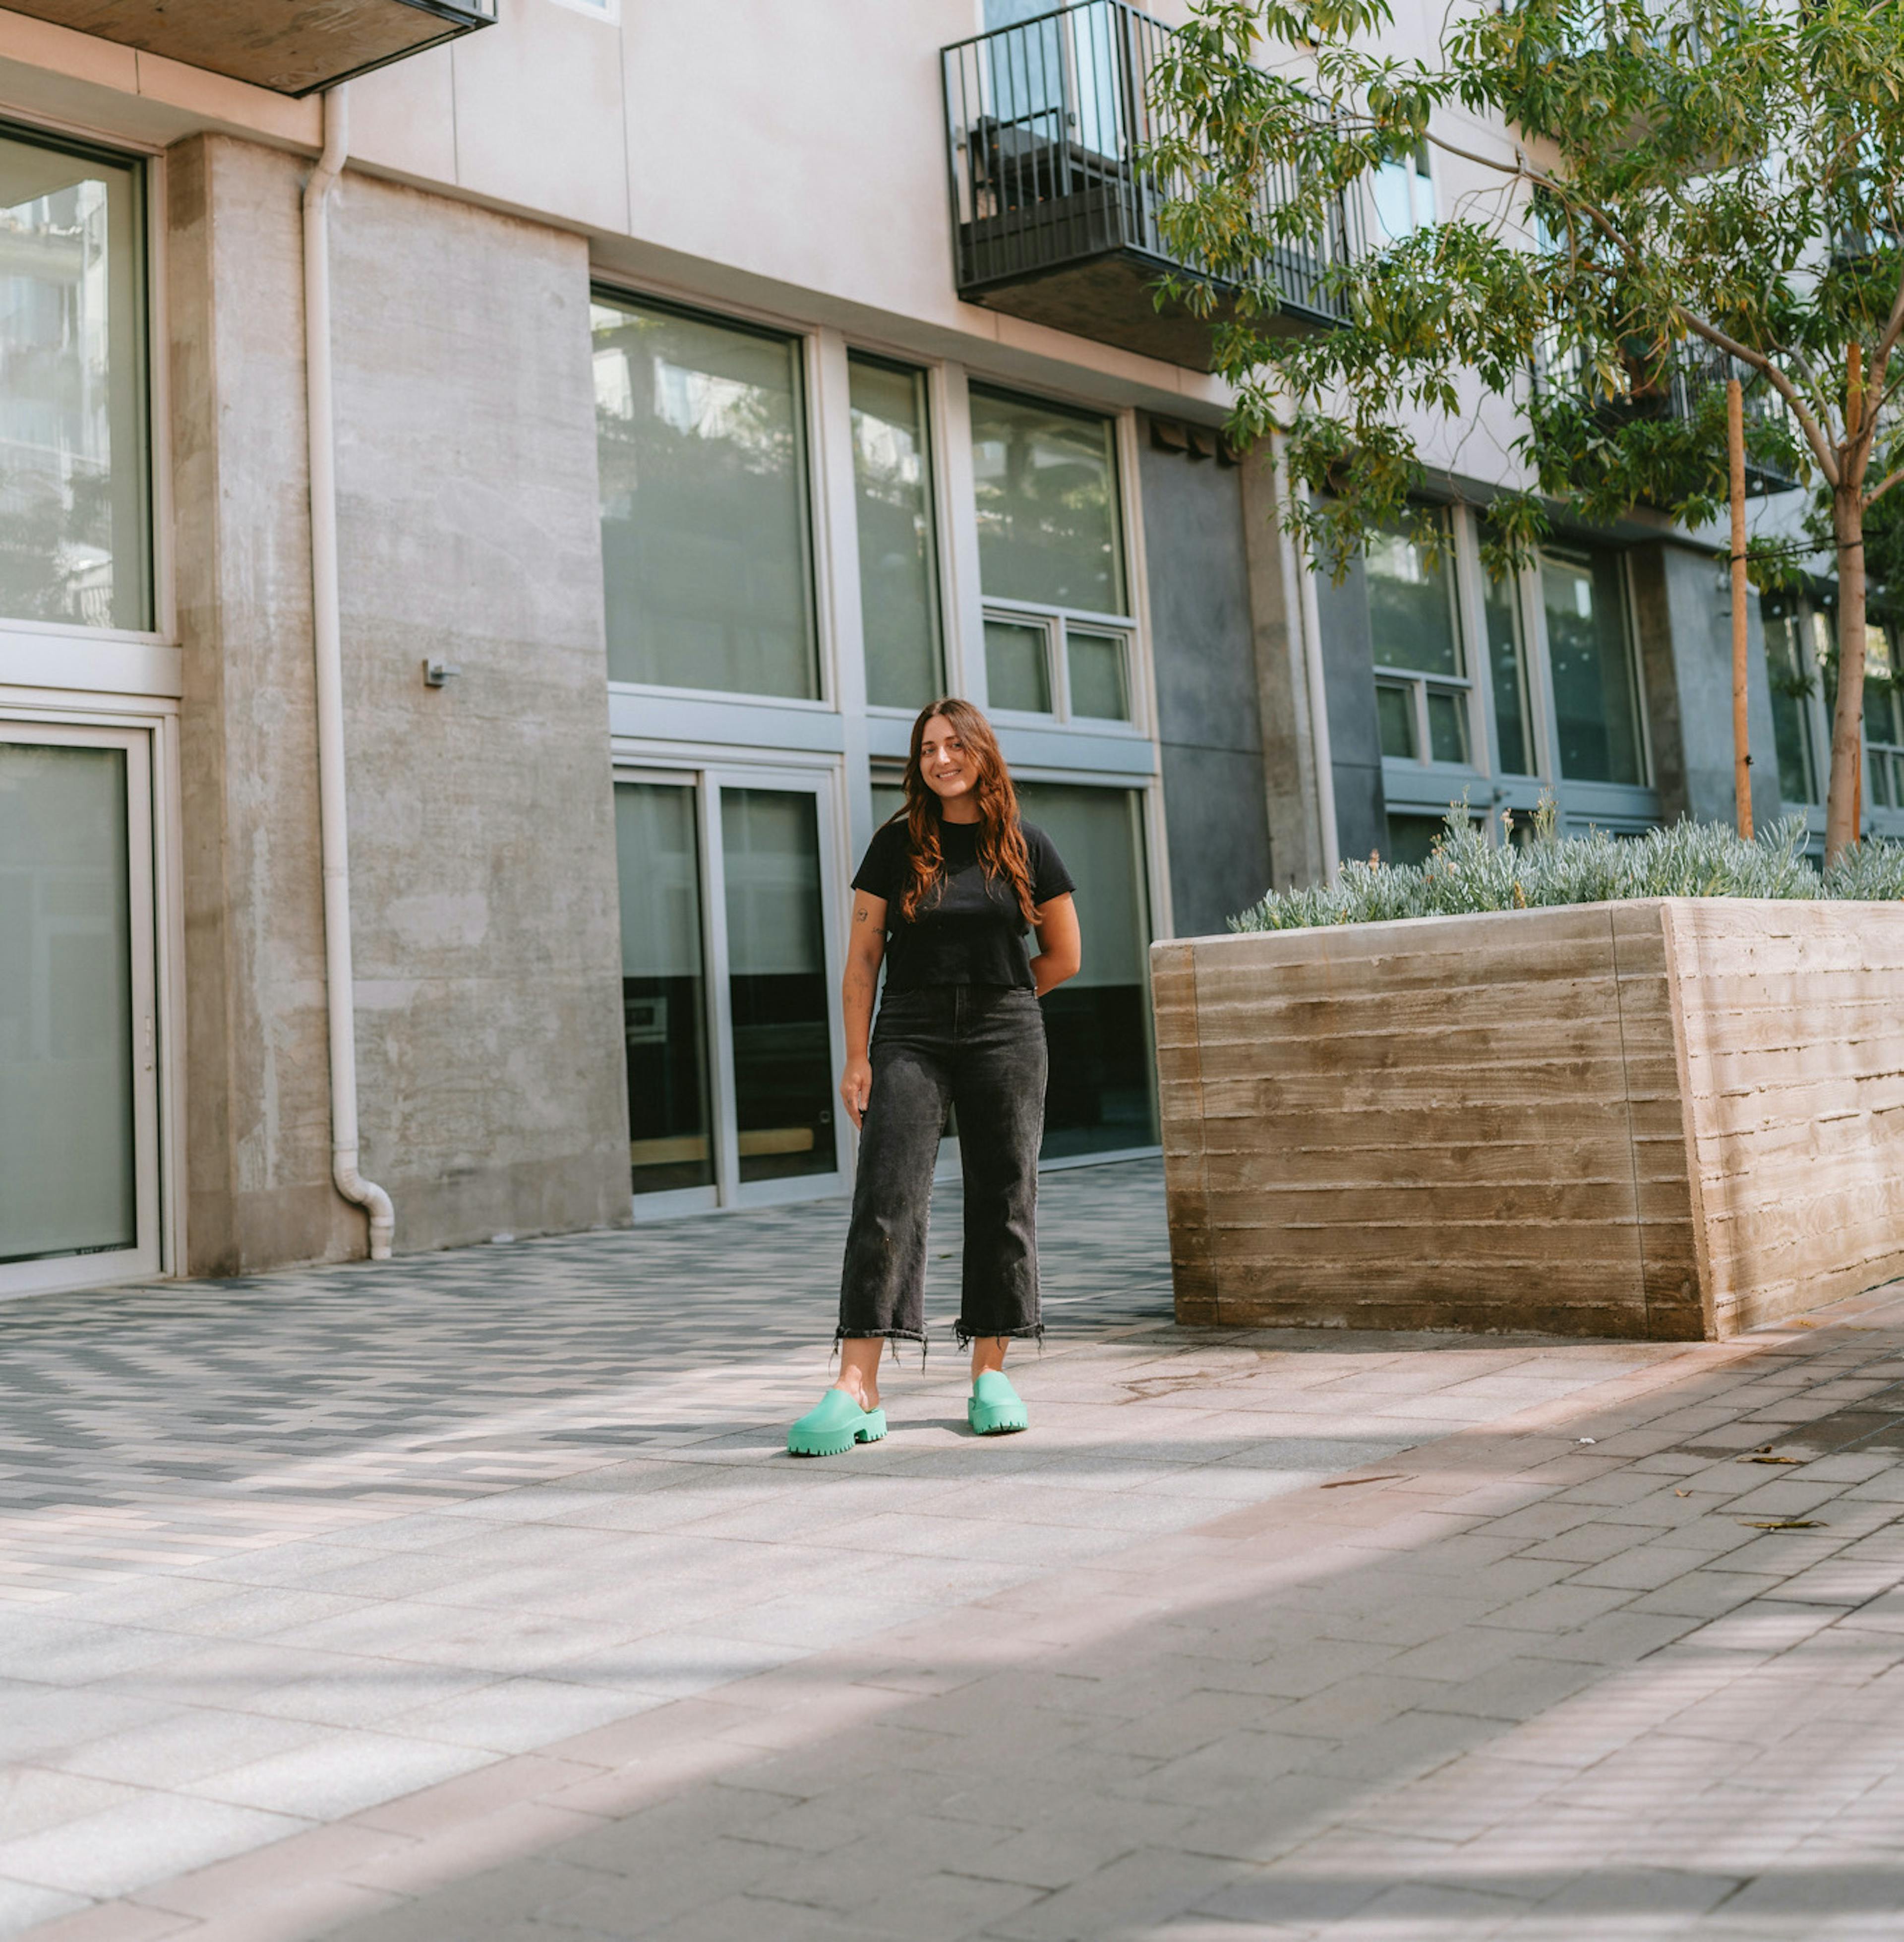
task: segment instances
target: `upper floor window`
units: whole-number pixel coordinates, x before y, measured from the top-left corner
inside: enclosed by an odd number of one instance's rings
[[[1540,570],[1560,774],[1569,780],[1644,786],[1647,775],[1621,555],[1610,548],[1555,547],[1542,550]]]
[[[874,706],[917,709],[943,691],[944,674],[926,385],[924,372],[855,353],[849,362],[862,614],[868,700]]]
[[[800,344],[788,337],[606,292],[598,293],[592,310],[609,676],[612,680],[807,700],[819,696]]]
[[[1818,803],[1818,761],[1814,742],[1810,699],[1817,689],[1816,675],[1806,654],[1804,629],[1795,602],[1774,597],[1765,600],[1762,609],[1768,680],[1774,724],[1781,799],[1787,806]]]
[[[1904,660],[1897,652],[1898,627],[1895,623],[1881,620],[1867,623],[1866,637],[1864,731],[1871,798],[1875,806],[1888,809],[1904,809]]]
[[[1412,145],[1382,161],[1370,178],[1376,225],[1383,239],[1397,242],[1419,229],[1431,225],[1436,219],[1434,188],[1428,146],[1425,142]]]
[[[973,387],[971,411],[989,703],[993,709],[1072,719],[1125,721],[1132,719],[1134,629],[1128,615],[1113,422],[1103,418]]]
[[[1446,514],[1425,515],[1431,530],[1424,535],[1417,525],[1388,524],[1370,536],[1364,554],[1381,743],[1385,757],[1463,765],[1470,764],[1471,688],[1463,650],[1452,545]]]
[[[153,626],[142,170],[84,148],[0,133],[0,618],[142,631]]]

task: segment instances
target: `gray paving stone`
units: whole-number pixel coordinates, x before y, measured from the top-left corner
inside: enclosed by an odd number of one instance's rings
[[[786,1936],[1276,1937],[1325,1942],[1797,1935],[1781,1899],[1811,1867],[1858,1884],[1817,1919],[1880,1933],[1904,1794],[1904,1496],[1896,1453],[1875,1446],[1768,1473],[1737,1455],[1904,1378],[1904,1304],[1869,1297],[1763,1340],[1710,1347],[1173,1328],[1154,1164],[1056,1175],[1046,1184],[1047,1352],[1017,1358],[1035,1431],[988,1445],[965,1434],[955,1357],[888,1369],[889,1439],[834,1464],[790,1464],[782,1426],[825,1383],[842,1209],[831,1204],[245,1282],[58,1298],[0,1311],[0,1368],[32,1401],[0,1428],[0,1585],[26,1602],[0,1622],[0,1750],[19,1763],[12,1804],[32,1827],[0,1848],[0,1867],[51,1913],[138,1887],[277,1841],[282,1919],[365,1942]],[[402,1826],[401,1858],[350,1868],[305,1842]],[[1821,1534],[1756,1532],[1752,1516],[1804,1505]],[[930,1313],[947,1313],[951,1270],[935,1248]],[[740,1325],[709,1346],[712,1304]],[[1754,1915],[1728,1883],[1765,1885]]]

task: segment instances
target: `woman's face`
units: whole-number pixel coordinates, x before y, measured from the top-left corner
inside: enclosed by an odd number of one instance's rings
[[[960,737],[951,722],[941,715],[929,718],[922,734],[920,755],[922,773],[928,786],[944,801],[950,801],[975,791],[981,774],[978,762]]]

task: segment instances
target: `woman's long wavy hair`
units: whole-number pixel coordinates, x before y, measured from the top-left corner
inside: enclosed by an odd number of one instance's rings
[[[980,810],[978,853],[987,876],[1009,884],[1026,924],[1036,921],[1030,868],[1014,786],[991,727],[979,709],[958,697],[940,697],[921,710],[912,727],[904,780],[905,807],[892,820],[906,819],[911,852],[911,876],[899,899],[901,920],[913,923],[923,905],[938,887],[944,870],[937,798],[923,777],[921,749],[926,727],[935,716],[946,718],[978,767],[975,792]]]

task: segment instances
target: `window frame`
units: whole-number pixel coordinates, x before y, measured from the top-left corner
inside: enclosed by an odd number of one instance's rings
[[[173,883],[177,803],[167,775],[176,758],[159,720],[135,721],[120,714],[86,715],[69,709],[36,714],[11,709],[0,721],[0,741],[45,746],[116,749],[125,755],[126,771],[135,1239],[129,1247],[0,1264],[0,1300],[142,1280],[179,1272],[184,1184],[175,1158],[182,1148],[183,1095],[182,997],[173,968],[183,924]]]
[[[725,856],[719,798],[725,788],[807,794],[814,800],[820,873],[821,922],[831,1070],[836,1075],[843,1061],[845,1035],[840,991],[850,869],[842,868],[840,775],[837,762],[804,764],[782,752],[616,742],[611,761],[611,785],[642,783],[693,788],[700,870],[701,939],[707,995],[706,1036],[711,1135],[715,1162],[713,1185],[629,1195],[636,1222],[835,1196],[850,1187],[855,1148],[853,1130],[836,1104],[832,1116],[834,1166],[830,1170],[773,1180],[743,1181],[740,1178],[730,959],[727,934]]]
[[[864,566],[859,553],[858,477],[851,432],[851,369],[856,360],[917,376],[923,381],[926,482],[933,550],[932,571],[940,694],[960,693],[954,530],[947,513],[950,484],[947,459],[949,414],[945,407],[945,366],[942,360],[923,361],[853,336],[842,338],[846,384],[846,445],[844,467],[853,504],[853,639],[858,643],[860,703],[868,716],[911,721],[918,709],[871,701],[868,694],[869,662],[863,622]]]
[[[830,714],[840,712],[840,683],[837,663],[837,596],[821,522],[828,489],[822,425],[825,396],[818,329],[739,307],[718,308],[693,298],[618,278],[591,265],[589,302],[641,307],[785,345],[794,352],[803,462],[797,471],[805,499],[800,530],[816,695],[776,695],[748,689],[706,688],[607,678],[608,693]]]
[[[136,378],[142,421],[140,500],[144,527],[142,541],[150,625],[134,629],[0,617],[0,686],[176,697],[182,693],[182,663],[178,645],[169,357],[159,352],[171,343],[167,286],[167,158],[161,145],[115,136],[110,138],[8,105],[0,115],[0,136],[130,170],[137,184],[136,293],[140,357]]]

